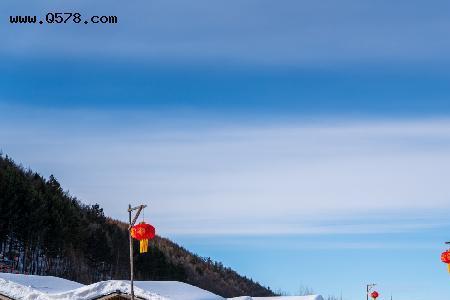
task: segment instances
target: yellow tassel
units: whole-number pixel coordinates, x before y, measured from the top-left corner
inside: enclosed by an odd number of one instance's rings
[[[148,239],[142,239],[144,240],[140,240],[140,253],[146,253],[148,249]]]
[[[447,264],[448,268],[448,272],[450,273],[450,264]]]

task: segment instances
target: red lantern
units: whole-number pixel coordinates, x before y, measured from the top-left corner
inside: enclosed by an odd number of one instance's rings
[[[371,297],[374,299],[377,299],[379,297],[379,293],[376,291],[375,291],[371,293]]]
[[[450,250],[448,250],[444,252],[441,255],[441,261],[446,264],[447,264],[449,273],[450,273]]]
[[[141,222],[131,228],[131,237],[140,241],[140,253],[144,253],[147,252],[148,248],[148,241],[149,239],[153,239],[155,236],[155,228],[151,225],[144,222]]]

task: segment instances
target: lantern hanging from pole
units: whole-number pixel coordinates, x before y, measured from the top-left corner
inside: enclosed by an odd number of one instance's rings
[[[141,222],[131,228],[131,234],[132,238],[133,238],[140,241],[140,253],[146,253],[148,249],[148,240],[153,239],[155,236],[155,228],[151,225],[144,222]]]
[[[379,297],[379,293],[377,291],[373,291],[371,294],[371,297],[375,300]]]
[[[441,255],[441,261],[446,264],[447,264],[448,268],[448,272],[450,273],[450,250],[448,250],[444,252]]]

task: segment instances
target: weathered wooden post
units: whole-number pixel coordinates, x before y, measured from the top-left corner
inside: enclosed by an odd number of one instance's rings
[[[367,284],[366,287],[366,299],[369,300],[369,294],[374,286],[376,286],[376,284]]]
[[[129,232],[130,262],[130,274],[131,294],[131,299],[134,300],[134,266],[133,247],[133,239],[131,233],[131,229],[134,225],[141,212],[146,206],[147,205],[142,205],[132,208],[130,204],[129,205],[128,209],[129,215],[129,226],[128,230]],[[132,211],[137,210],[136,214],[132,220]]]

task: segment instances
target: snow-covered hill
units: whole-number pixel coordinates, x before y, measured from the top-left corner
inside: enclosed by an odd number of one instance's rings
[[[84,285],[57,277],[28,275],[4,273],[0,273],[0,295],[6,296],[13,299],[22,300],[88,300],[116,293],[119,294],[130,294],[130,285],[128,281],[110,280],[88,285]],[[173,281],[137,281],[135,284],[135,295],[142,299],[153,300],[225,300],[225,299],[208,291],[199,288],[185,283]],[[323,300],[322,296],[286,297],[257,297],[253,298],[244,296],[232,299],[237,300]]]

